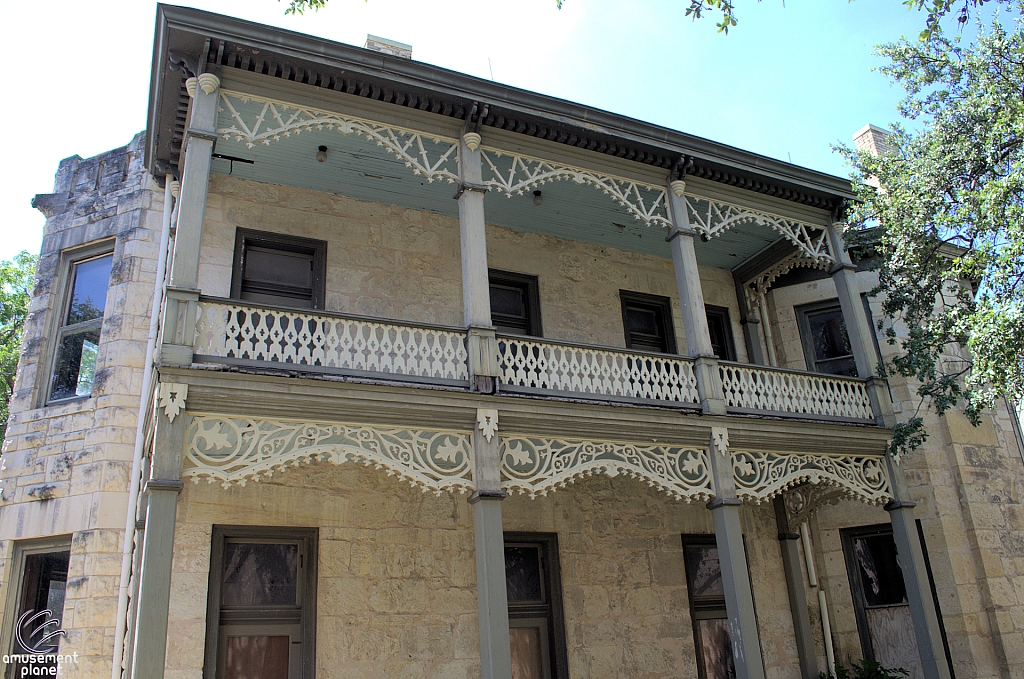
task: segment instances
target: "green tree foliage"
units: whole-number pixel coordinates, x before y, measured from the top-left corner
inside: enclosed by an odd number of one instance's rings
[[[885,368],[917,382],[918,408],[896,429],[893,446],[901,451],[919,446],[926,436],[920,410],[930,405],[940,414],[962,404],[966,415],[977,425],[980,413],[1002,394],[1018,400],[1024,397],[1024,23],[1024,0],[1009,6],[1017,12],[1005,25],[996,19],[971,41],[946,36],[937,27],[927,40],[904,40],[878,48],[890,62],[881,70],[908,93],[899,109],[908,126],[897,125],[887,141],[891,148],[880,155],[840,148],[855,169],[860,199],[848,217],[847,239],[853,247],[872,245],[879,256],[879,288],[886,318],[879,323],[900,354]]]
[[[13,391],[20,350],[22,332],[27,314],[31,287],[38,257],[23,251],[9,261],[0,261],[0,440],[6,432],[9,402]]]

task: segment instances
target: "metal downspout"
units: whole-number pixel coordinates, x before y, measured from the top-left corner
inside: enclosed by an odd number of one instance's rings
[[[154,372],[154,358],[159,328],[160,314],[166,267],[166,253],[169,241],[174,199],[172,192],[173,176],[168,173],[165,177],[165,188],[161,236],[154,287],[153,301],[144,367],[131,474],[119,587],[112,670],[111,679],[121,679],[129,595],[129,581],[131,570],[137,507],[140,492],[142,460],[145,447],[145,426]]]

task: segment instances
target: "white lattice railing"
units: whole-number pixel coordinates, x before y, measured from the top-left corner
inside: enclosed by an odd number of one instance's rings
[[[696,380],[691,362],[683,358],[504,336],[498,337],[500,374],[503,388],[507,387],[566,392],[607,397],[622,397],[688,404],[699,403]]]
[[[764,368],[721,362],[719,366],[727,407],[747,410],[872,421],[874,417],[869,396],[864,381],[856,378],[786,371],[774,368]]]
[[[454,329],[392,323],[346,316],[255,306],[234,301],[203,298],[199,303],[194,351],[199,356],[301,365],[330,369],[381,373],[422,378],[465,381],[469,379],[465,332]]]

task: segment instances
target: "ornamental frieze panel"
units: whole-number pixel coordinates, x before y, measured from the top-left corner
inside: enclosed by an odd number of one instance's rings
[[[326,130],[363,137],[400,161],[417,176],[433,181],[459,182],[459,139],[383,123],[356,116],[225,89],[220,89],[218,111],[223,121],[215,132],[223,139],[245,144],[249,148],[276,143],[300,134]],[[483,186],[508,196],[519,195],[550,182],[567,181],[596,188],[647,226],[672,227],[668,211],[668,198],[665,186],[479,144],[479,134],[472,133],[466,137],[470,148],[480,148]],[[739,224],[753,224],[771,229],[794,244],[805,258],[824,265],[834,263],[824,227],[687,192],[684,197],[690,227],[706,239],[717,237]]]
[[[832,487],[845,497],[859,500],[869,504],[882,504],[893,498],[885,469],[883,457],[873,456],[752,452],[733,452],[733,465],[737,498],[760,504],[794,487],[804,484]]]
[[[563,488],[581,478],[597,474],[613,477],[621,475],[638,479],[678,500],[689,501],[705,501],[714,496],[707,451],[688,447],[587,440],[551,439],[522,436],[502,436],[500,442],[500,452],[502,463],[502,489],[528,495],[532,498]]]
[[[469,492],[473,491],[471,439],[468,432],[442,430],[397,428],[357,424],[332,424],[206,415],[196,415],[189,421],[186,437],[186,468],[181,475],[197,483],[202,479],[219,482],[225,487],[268,478],[287,468],[314,462],[361,463],[397,476],[422,490]]]

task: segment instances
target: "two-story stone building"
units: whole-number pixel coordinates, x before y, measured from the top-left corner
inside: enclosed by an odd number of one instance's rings
[[[646,123],[416,62],[408,46],[374,39],[366,50],[190,9],[159,6],[147,131],[121,150],[61,163],[53,193],[34,199],[48,217],[0,475],[0,555],[4,654],[56,648],[74,658],[61,673],[92,677],[247,679],[375,677],[812,679],[838,662],[865,657],[927,677],[1018,677],[1024,675],[1024,525],[1021,444],[1005,407],[974,429],[958,414],[928,420],[930,440],[903,460],[885,455],[891,425],[916,405],[910,385],[876,378],[878,358],[891,350],[873,331],[872,273],[845,250],[837,223],[852,192],[848,181]],[[43,609],[53,611],[50,625],[24,624]]]

